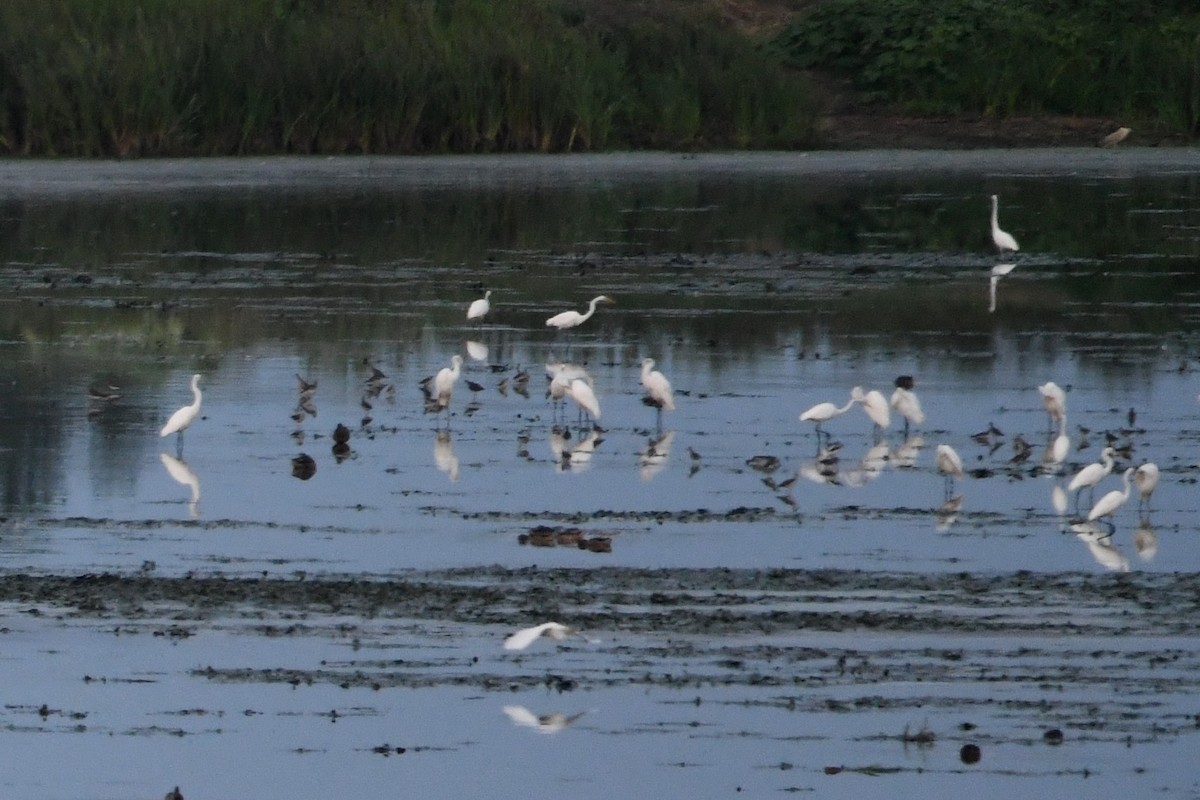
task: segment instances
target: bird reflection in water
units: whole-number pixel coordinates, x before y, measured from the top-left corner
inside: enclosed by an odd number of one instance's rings
[[[992,269],[989,280],[989,312],[994,314],[997,304],[997,287],[1000,280],[1014,269],[1016,263],[1003,263],[995,265]]]
[[[1157,552],[1158,544],[1156,532],[1147,518],[1141,518],[1133,535],[1133,544],[1138,555],[1144,563],[1153,560]]]
[[[886,441],[879,441],[868,449],[858,466],[853,469],[843,472],[842,483],[848,487],[857,488],[862,487],[879,476],[888,464],[891,449]]]
[[[1118,572],[1129,572],[1129,561],[1114,545],[1111,532],[1103,526],[1091,521],[1074,523],[1070,527],[1080,540],[1086,544],[1096,562],[1107,570]]]
[[[585,715],[586,711],[568,715],[559,712],[542,715],[535,715],[524,706],[516,705],[506,705],[502,708],[506,716],[516,725],[532,729],[541,734],[557,734],[564,730]]]
[[[450,430],[440,429],[436,432],[433,452],[436,468],[446,474],[450,481],[455,482],[459,479],[459,461],[453,451],[451,435]]]
[[[956,522],[962,507],[965,496],[961,494],[947,500],[935,510],[935,527],[938,532],[946,532]]]
[[[200,482],[195,472],[181,459],[166,453],[161,453],[160,458],[170,477],[180,484],[190,488],[189,513],[192,518],[199,518],[198,503],[201,495]]]
[[[911,468],[915,466],[920,452],[925,445],[923,437],[919,435],[914,435],[908,437],[891,452],[890,460],[895,468]]]
[[[337,463],[341,463],[352,454],[349,442],[351,435],[350,429],[342,423],[338,423],[332,435],[334,440],[332,451]]]
[[[467,340],[465,343],[465,348],[468,355],[472,360],[479,362],[486,362],[489,355],[489,348],[485,343],[473,340]]]
[[[667,465],[675,433],[671,431],[666,431],[660,435],[649,439],[645,448],[639,455],[638,461],[640,469],[640,479],[648,482],[665,469]]]
[[[292,476],[305,481],[311,479],[315,474],[317,470],[317,466],[315,460],[305,452],[298,455],[291,460]]]

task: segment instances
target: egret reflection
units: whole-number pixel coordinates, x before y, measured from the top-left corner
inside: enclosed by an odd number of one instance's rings
[[[467,340],[465,343],[466,352],[471,359],[478,362],[486,362],[489,356],[489,348],[485,343],[473,340]]]
[[[189,511],[191,518],[199,518],[198,503],[201,496],[200,481],[196,473],[181,459],[164,452],[160,454],[160,459],[171,478],[180,484],[186,486],[190,489]]]
[[[892,451],[890,458],[893,465],[898,468],[910,468],[915,467],[920,451],[925,445],[924,437],[917,435],[908,437]]]
[[[938,532],[946,532],[956,522],[962,507],[964,500],[964,495],[961,494],[957,496],[947,500],[935,510],[935,527]]]
[[[502,708],[505,715],[516,725],[532,729],[541,734],[557,734],[564,730],[585,715],[586,711],[568,715],[558,712],[541,715],[535,715],[525,707],[520,705],[507,705]]]
[[[662,434],[649,440],[645,448],[639,455],[640,478],[644,481],[648,481],[652,479],[666,468],[675,434],[674,431],[667,431]]]
[[[459,461],[453,450],[451,432],[446,429],[440,429],[436,431],[433,452],[435,464],[438,470],[446,474],[451,482],[456,482],[459,477]]]
[[[880,441],[869,448],[856,468],[843,472],[842,481],[844,485],[855,488],[862,487],[879,476],[887,466],[890,456],[890,449],[887,441]]]
[[[1156,532],[1148,519],[1144,518],[1139,520],[1138,526],[1134,533],[1133,542],[1135,550],[1142,561],[1147,562],[1153,560],[1157,552],[1158,544]]]
[[[1079,539],[1086,544],[1093,557],[1099,565],[1111,571],[1122,572],[1129,572],[1129,561],[1114,545],[1110,531],[1093,521],[1075,523],[1070,526]]]

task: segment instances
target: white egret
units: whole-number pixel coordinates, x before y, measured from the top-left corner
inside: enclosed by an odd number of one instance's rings
[[[566,394],[575,401],[582,411],[586,411],[593,421],[599,419],[601,415],[599,404],[595,394],[591,387],[585,380],[578,378],[572,378],[567,387]]]
[[[662,410],[672,411],[675,409],[671,384],[663,373],[654,369],[655,361],[651,358],[646,358],[642,361],[641,372],[641,383],[646,393],[646,401],[657,409],[657,425],[661,429]]]
[[[863,410],[878,428],[887,429],[890,424],[890,412],[888,402],[880,391],[870,390],[864,394],[861,403]]]
[[[991,227],[992,239],[999,253],[1003,253],[1007,251],[1015,252],[1019,250],[1018,244],[1014,237],[1008,233],[1000,229],[998,221],[998,196],[993,194],[991,197],[992,204],[991,219]]]
[[[949,445],[941,444],[936,447],[935,461],[938,472],[945,475],[945,498],[949,500],[953,490],[953,479],[961,479],[964,475],[961,459],[955,450]]]
[[[1144,505],[1148,508],[1150,499],[1158,483],[1160,471],[1156,464],[1147,462],[1138,467],[1134,474],[1134,482],[1139,492],[1139,509]]]
[[[1055,424],[1062,425],[1065,421],[1066,394],[1063,389],[1054,382],[1050,381],[1037,387],[1042,397],[1044,406],[1053,426]]]
[[[590,318],[594,313],[598,302],[611,303],[615,302],[603,294],[592,299],[589,303],[588,311],[583,314],[573,310],[562,312],[546,320],[545,325],[561,330],[577,327]]]
[[[1107,517],[1112,517],[1124,504],[1128,499],[1131,487],[1130,480],[1136,469],[1130,467],[1125,470],[1123,477],[1124,490],[1112,490],[1097,501],[1087,515],[1087,521],[1091,522]]]
[[[905,436],[907,437],[910,425],[920,425],[924,423],[925,417],[919,400],[914,390],[915,383],[911,376],[904,375],[897,378],[895,384],[895,389],[890,399],[890,406],[903,416],[905,420]]]
[[[822,424],[846,412],[856,403],[862,402],[865,398],[860,387],[853,387],[850,399],[846,405],[840,408],[831,402],[820,403],[810,408],[801,414],[799,418],[802,421],[814,421],[816,430],[820,433]]]
[[[490,300],[491,290],[487,290],[484,297],[474,300],[470,305],[465,316],[467,320],[480,320],[490,312]]]
[[[191,404],[183,407],[174,412],[160,431],[160,438],[165,438],[173,433],[177,434],[177,451],[182,451],[183,433],[197,417],[201,408],[202,396],[199,386],[201,374],[192,375],[191,386],[194,400]]]
[[[460,377],[463,360],[460,355],[456,354],[451,357],[451,366],[443,368],[436,374],[433,383],[433,396],[438,410],[448,409],[454,385]]]
[[[585,636],[575,629],[557,622],[551,621],[517,631],[504,640],[503,647],[507,650],[524,650],[542,636],[559,641],[563,640],[572,635],[577,636],[590,643],[594,641]]]
[[[1078,508],[1079,499],[1084,488],[1094,493],[1094,487],[1105,477],[1111,473],[1114,467],[1114,451],[1112,447],[1105,447],[1100,454],[1100,462],[1089,464],[1078,471],[1072,478],[1067,486],[1067,492],[1076,492],[1076,507]]]
[[[1121,126],[1101,139],[1098,146],[1105,148],[1115,148],[1128,137],[1132,129],[1126,126]]]

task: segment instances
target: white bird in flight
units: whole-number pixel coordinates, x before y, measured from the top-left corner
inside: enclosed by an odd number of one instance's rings
[[[595,642],[575,629],[557,622],[551,621],[517,631],[504,640],[503,647],[507,650],[524,650],[539,638],[544,637],[558,641],[564,640],[569,636],[577,636],[590,643]]]
[[[998,196],[993,194],[991,197],[992,204],[991,219],[991,231],[993,242],[1000,253],[1008,251],[1015,252],[1019,250],[1018,244],[1014,237],[1008,233],[1000,229],[998,221]]]
[[[568,716],[559,712],[537,716],[522,705],[506,705],[502,708],[506,716],[516,725],[531,728],[542,734],[557,734],[585,715],[586,711],[576,713]]]

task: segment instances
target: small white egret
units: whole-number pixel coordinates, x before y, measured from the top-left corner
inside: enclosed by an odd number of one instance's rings
[[[1147,462],[1138,467],[1134,474],[1134,481],[1139,493],[1139,510],[1143,505],[1148,508],[1150,499],[1159,481],[1160,470],[1155,463]]]
[[[1131,477],[1135,471],[1131,466],[1125,470],[1123,477],[1124,490],[1112,490],[1097,501],[1087,515],[1087,521],[1091,522],[1106,517],[1112,517],[1124,504],[1128,499],[1131,487],[1130,482]]]
[[[433,383],[433,396],[438,410],[448,409],[452,394],[453,388],[460,376],[463,360],[460,355],[456,354],[451,357],[451,366],[443,368],[436,374]]]
[[[1008,233],[1000,229],[998,221],[998,196],[993,194],[991,197],[992,204],[991,219],[991,227],[992,239],[999,253],[1003,253],[1007,251],[1015,252],[1019,250],[1018,244],[1014,237]]]
[[[1037,387],[1042,397],[1044,407],[1053,425],[1062,425],[1065,421],[1066,395],[1063,389],[1054,382],[1050,381]]]
[[[595,313],[597,302],[614,303],[608,296],[601,295],[592,299],[589,303],[588,311],[583,314],[573,310],[562,312],[546,320],[545,325],[561,330],[577,327],[590,318]]]
[[[860,387],[854,387],[850,399],[845,406],[839,407],[831,402],[820,403],[810,408],[801,414],[799,418],[802,421],[814,421],[816,430],[820,433],[822,424],[846,412],[856,403],[862,402],[865,398]]]
[[[480,320],[490,312],[490,300],[491,290],[487,290],[484,297],[474,300],[470,305],[465,316],[467,320]]]
[[[174,412],[160,431],[160,438],[165,438],[173,433],[177,434],[177,452],[182,450],[183,433],[197,417],[201,408],[202,396],[199,386],[201,374],[194,374],[191,380],[191,387],[194,399],[191,404],[183,407]]]
[[[861,403],[863,410],[876,426],[881,429],[887,429],[890,424],[890,412],[888,402],[880,391],[870,390],[864,394]]]
[[[641,370],[641,383],[646,393],[647,402],[657,408],[657,427],[661,430],[662,410],[673,411],[675,407],[672,389],[670,382],[661,372],[654,369],[655,361],[651,358],[646,358],[642,361]]]
[[[1094,492],[1094,488],[1102,479],[1110,474],[1114,467],[1114,451],[1112,447],[1105,447],[1100,454],[1100,462],[1090,464],[1080,469],[1067,485],[1067,492],[1076,492],[1076,508],[1083,490],[1087,488],[1090,492]]]
[[[938,471],[945,476],[945,499],[949,501],[953,492],[953,485],[954,479],[961,479],[964,475],[961,459],[955,450],[949,445],[941,444],[936,447],[935,463]]]
[[[919,399],[913,390],[913,383],[910,376],[902,376],[897,379],[896,387],[891,397],[890,406],[903,416],[905,420],[905,435],[907,438],[910,425],[920,425],[924,423],[925,417]],[[906,377],[907,386],[901,384]]]
[[[590,385],[584,380],[580,378],[572,378],[567,387],[566,394],[575,401],[582,411],[586,411],[593,421],[599,419],[601,415],[599,404],[595,394]]]
[[[507,650],[524,650],[540,637],[544,636],[551,639],[561,641],[572,635],[578,636],[588,642],[593,642],[575,629],[557,622],[550,621],[517,631],[504,640],[503,647]]]

